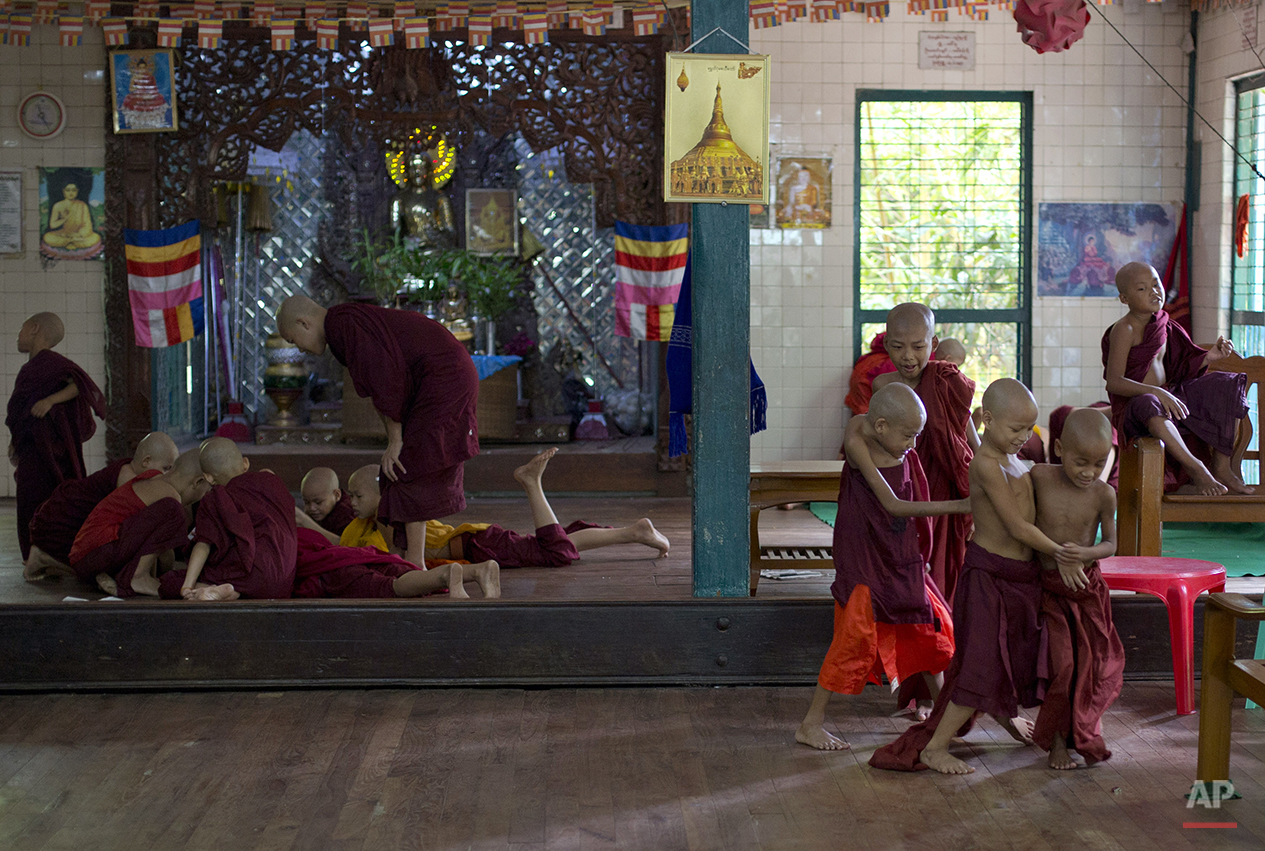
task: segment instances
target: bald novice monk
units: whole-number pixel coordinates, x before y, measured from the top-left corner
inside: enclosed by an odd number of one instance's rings
[[[975,522],[975,535],[968,548],[954,608],[956,650],[930,719],[912,726],[894,742],[877,750],[869,762],[873,767],[897,770],[913,770],[928,767],[947,774],[971,773],[975,770],[947,752],[951,739],[968,731],[978,712],[989,713],[1017,740],[1030,745],[1032,724],[1018,715],[1020,706],[1036,706],[1040,634],[1038,615],[1042,597],[1039,568],[1032,556],[1034,549],[1056,558],[1060,575],[1070,585],[1081,587],[1086,582],[1078,551],[1055,544],[1034,525],[1035,513],[1031,479],[1015,455],[1031,434],[1039,412],[1031,393],[1018,381],[1007,378],[994,381],[982,397],[984,436],[970,467],[971,504]]]
[[[1037,465],[1030,471],[1036,500],[1036,527],[1051,540],[1063,543],[1064,549],[1084,566],[1085,583],[1068,584],[1060,574],[1055,559],[1044,553],[1037,554],[1042,569],[1042,613],[1048,648],[1048,671],[1044,696],[1033,731],[1034,742],[1049,753],[1048,766],[1062,770],[1078,767],[1068,748],[1078,751],[1089,765],[1112,756],[1102,737],[1102,717],[1121,692],[1125,659],[1123,645],[1113,625],[1109,592],[1098,566],[1098,560],[1114,555],[1116,548],[1116,493],[1102,478],[1112,452],[1112,427],[1104,414],[1093,408],[1079,408],[1068,414],[1053,450],[1062,463]],[[1103,540],[1095,543],[1100,526]]]
[[[951,363],[960,368],[964,365],[967,355],[964,345],[958,340],[954,338],[946,338],[939,341],[934,354],[935,359]]]
[[[380,461],[383,478],[379,519],[404,534],[406,559],[421,566],[425,563],[426,521],[445,517],[464,509],[463,462],[478,453],[476,406],[479,378],[466,348],[443,326],[419,313],[359,304],[339,305],[326,310],[304,295],[287,298],[276,316],[280,335],[304,351],[320,355],[329,347],[349,372],[358,394],[371,398],[386,428],[389,443]]]
[[[334,543],[349,523],[357,517],[348,497],[340,488],[340,482],[335,471],[327,467],[314,467],[301,480],[301,495],[304,513],[310,518],[323,530],[332,534]]]
[[[142,472],[112,492],[92,510],[76,537],[70,553],[70,565],[76,575],[87,582],[95,579],[102,591],[124,598],[138,595],[157,596],[159,589],[157,574],[160,565],[167,567],[174,563],[174,550],[188,541],[188,515],[185,507],[201,499],[207,487],[199,462],[197,451],[192,449],[178,458],[172,469],[165,473],[155,469]]]
[[[1241,477],[1240,464],[1252,433],[1246,400],[1246,374],[1206,371],[1209,364],[1235,353],[1232,343],[1221,336],[1209,351],[1194,344],[1183,327],[1171,320],[1163,308],[1166,292],[1157,272],[1147,264],[1135,262],[1124,265],[1115,276],[1120,301],[1129,307],[1128,313],[1106,330],[1101,341],[1106,386],[1112,406],[1112,420],[1125,446],[1138,436],[1155,436],[1164,442],[1167,460],[1175,461],[1190,482],[1186,486],[1176,474],[1166,473],[1164,490],[1182,489],[1208,496],[1256,493]],[[1211,470],[1198,455],[1206,447],[1211,453]]]
[[[173,570],[161,576],[160,591],[162,598],[202,601],[220,601],[238,598],[271,599],[290,597],[294,586],[297,547],[293,497],[279,478],[270,472],[249,472],[249,463],[232,440],[214,436],[203,443],[198,453],[201,469],[211,487],[199,504],[193,548],[185,570]]]
[[[116,460],[87,478],[63,481],[38,509],[30,523],[31,549],[25,564],[24,579],[34,581],[51,574],[74,575],[69,565],[71,548],[80,529],[93,509],[112,492],[139,474],[152,470],[166,473],[172,469],[179,453],[174,441],[163,432],[151,432],[140,441],[132,458]]]
[[[831,590],[835,599],[834,638],[820,672],[817,689],[807,713],[796,734],[796,741],[821,750],[844,750],[849,744],[824,729],[825,710],[832,693],[860,695],[867,682],[878,683],[882,673],[894,687],[910,678],[925,678],[930,694],[937,694],[954,649],[952,620],[949,609],[926,573],[926,556],[930,549],[930,525],[924,518],[938,513],[970,511],[970,501],[928,502],[926,481],[913,448],[927,418],[919,397],[904,384],[889,384],[873,394],[867,413],[850,419],[845,437],[848,459],[842,474],[834,539],[836,577]]]
[[[28,354],[28,360],[16,376],[8,406],[6,424],[11,434],[9,457],[15,468],[18,537],[24,561],[30,554],[29,524],[37,509],[62,481],[82,478],[86,475],[82,446],[96,432],[93,417],[105,418],[105,399],[98,386],[77,364],[52,350],[64,337],[64,324],[54,312],[36,313],[26,320],[19,332],[17,344],[19,352]]]

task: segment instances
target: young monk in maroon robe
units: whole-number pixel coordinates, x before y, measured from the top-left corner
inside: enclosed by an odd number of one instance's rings
[[[947,752],[951,739],[968,731],[978,713],[989,713],[1017,740],[1030,744],[1032,723],[1019,716],[1019,707],[1037,706],[1037,678],[1041,638],[1038,617],[1041,601],[1040,568],[1031,556],[1034,549],[1056,557],[1060,574],[1070,586],[1083,587],[1085,579],[1079,552],[1054,543],[1033,524],[1035,509],[1030,475],[1014,456],[1030,436],[1038,411],[1031,393],[1017,381],[1007,378],[994,381],[983,396],[984,437],[970,465],[971,502],[976,532],[968,549],[954,609],[956,650],[930,718],[909,728],[896,742],[878,749],[869,762],[876,768],[911,770],[928,767],[944,773],[961,774],[975,770]]]
[[[337,474],[329,467],[314,467],[302,479],[300,492],[304,507],[304,512],[324,530],[337,537],[356,516],[348,497],[341,489]]]
[[[1109,590],[1098,567],[1098,560],[1113,555],[1116,548],[1116,491],[1101,479],[1112,450],[1112,429],[1104,414],[1092,408],[1079,408],[1068,415],[1053,448],[1062,459],[1059,465],[1036,465],[1031,472],[1036,502],[1036,525],[1049,539],[1060,542],[1083,563],[1086,582],[1082,588],[1065,583],[1054,559],[1042,552],[1037,556],[1042,568],[1042,612],[1048,647],[1048,667],[1044,697],[1033,731],[1034,743],[1049,752],[1048,766],[1057,770],[1077,767],[1068,747],[1078,751],[1089,765],[1112,756],[1102,737],[1101,717],[1119,695],[1123,684],[1124,648],[1112,622]],[[1094,544],[1100,526],[1103,541]]]
[[[51,350],[64,338],[64,326],[57,314],[44,312],[33,315],[23,324],[18,336],[18,351],[29,355],[28,361],[17,374],[8,406],[6,424],[11,434],[9,457],[15,468],[18,537],[24,561],[30,554],[29,524],[36,510],[62,481],[83,478],[85,474],[82,446],[95,432],[94,416],[105,418],[105,399],[95,383],[76,363]]]
[[[94,580],[103,591],[124,598],[139,595],[158,596],[157,570],[174,564],[174,550],[187,544],[189,519],[186,507],[199,500],[206,491],[206,481],[194,449],[178,458],[174,466],[166,474],[155,469],[143,472],[110,493],[93,509],[78,532],[69,555],[70,565],[76,575],[87,581]]]
[[[872,339],[869,352],[864,354],[854,363],[849,380],[849,391],[845,399],[845,404],[852,412],[854,416],[866,413],[874,391],[873,382],[878,375],[895,371],[894,366],[884,347],[885,333],[880,333]]]
[[[86,478],[63,481],[36,512],[30,523],[31,549],[24,567],[24,579],[34,581],[50,575],[74,575],[70,565],[70,552],[77,534],[93,509],[113,491],[141,473],[154,470],[165,473],[171,470],[179,454],[174,441],[163,432],[152,432],[140,441],[132,458],[116,460]]]
[[[255,599],[289,598],[293,592],[297,545],[293,497],[280,479],[269,471],[249,473],[249,463],[232,440],[214,436],[203,443],[198,453],[201,469],[211,487],[200,502],[194,536],[195,542],[185,570],[173,570],[161,576],[160,593],[163,598],[208,601],[230,600],[239,597]]]
[[[850,419],[846,437],[848,460],[842,473],[834,538],[836,577],[832,587],[835,617],[833,641],[821,669],[814,698],[796,734],[796,741],[821,750],[844,750],[849,744],[824,729],[825,710],[832,693],[860,694],[867,682],[878,683],[884,673],[894,688],[911,677],[925,678],[930,694],[939,694],[942,673],[953,657],[953,631],[950,611],[926,573],[926,555],[930,549],[930,525],[925,518],[933,513],[970,511],[970,500],[928,503],[926,481],[916,454],[912,451],[925,423],[925,411],[915,392],[901,384],[889,384],[874,393],[867,413]]]
[[[332,544],[321,533],[300,527],[297,531],[297,564],[294,596],[300,598],[411,598],[448,591],[452,599],[470,599],[463,586],[462,563],[451,562],[430,568],[421,568],[394,554],[384,553],[373,547],[345,547]]]
[[[1140,436],[1152,435],[1164,441],[1166,456],[1177,463],[1190,485],[1177,476],[1166,475],[1165,490],[1184,489],[1207,496],[1255,492],[1241,477],[1240,464],[1252,432],[1247,414],[1245,373],[1206,372],[1207,365],[1234,353],[1233,345],[1222,336],[1209,351],[1195,345],[1183,328],[1164,311],[1165,290],[1156,270],[1145,263],[1127,263],[1115,276],[1120,299],[1130,311],[1103,333],[1102,348],[1106,385],[1112,407],[1112,421],[1126,443]],[[1211,452],[1211,470],[1199,456],[1205,448]]]
[[[424,564],[426,521],[450,515],[464,509],[463,462],[478,453],[476,406],[479,378],[466,348],[442,325],[420,314],[359,304],[340,305],[326,310],[305,296],[297,295],[285,300],[277,316],[279,334],[305,351],[320,355],[328,346],[349,371],[358,394],[371,398],[384,423],[389,442],[380,462],[384,477],[379,518],[406,536],[406,558],[416,564]]]

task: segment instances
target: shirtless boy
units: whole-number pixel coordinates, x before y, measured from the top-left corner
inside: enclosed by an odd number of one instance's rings
[[[1124,649],[1112,622],[1109,591],[1098,567],[1098,560],[1113,555],[1116,549],[1116,493],[1101,477],[1112,452],[1112,428],[1104,414],[1093,408],[1078,408],[1068,415],[1053,449],[1061,464],[1038,464],[1030,471],[1036,500],[1036,525],[1048,538],[1062,543],[1067,556],[1084,566],[1084,581],[1072,574],[1070,586],[1062,577],[1055,559],[1043,552],[1037,554],[1041,567],[1043,628],[1047,635],[1049,671],[1045,693],[1033,732],[1034,742],[1049,753],[1048,766],[1062,770],[1078,767],[1067,748],[1072,747],[1091,764],[1111,757],[1101,734],[1101,717],[1118,696],[1123,683]],[[1101,525],[1102,542],[1094,543]]]
[[[1206,372],[1207,365],[1235,353],[1232,343],[1221,336],[1209,351],[1193,344],[1185,330],[1164,312],[1165,290],[1156,270],[1147,264],[1135,262],[1124,265],[1115,276],[1120,300],[1130,311],[1105,332],[1102,341],[1106,386],[1112,405],[1112,419],[1124,444],[1139,436],[1151,435],[1164,441],[1166,452],[1174,458],[1190,479],[1188,490],[1206,496],[1255,493],[1242,479],[1239,466],[1251,434],[1245,397],[1246,375],[1240,373]],[[1193,436],[1211,449],[1211,470],[1193,451],[1188,442]]]
[[[954,607],[956,652],[930,719],[908,729],[897,741],[876,751],[871,766],[907,771],[926,766],[945,774],[966,774],[975,770],[947,751],[952,737],[964,733],[979,712],[988,713],[1017,740],[1030,745],[1032,724],[1018,714],[1020,706],[1035,706],[1040,633],[1038,614],[1041,602],[1040,568],[1032,557],[1033,549],[1057,557],[1060,575],[1071,585],[1084,585],[1083,569],[1072,553],[1049,539],[1033,524],[1035,509],[1030,476],[1015,456],[1031,434],[1039,412],[1031,393],[1017,380],[1006,378],[992,382],[982,399],[984,432],[981,444],[970,465],[971,502],[976,534],[969,545]]]
[[[954,655],[951,612],[927,574],[930,524],[922,519],[938,513],[969,512],[971,500],[928,502],[926,480],[913,447],[926,422],[925,409],[915,392],[899,382],[881,388],[873,396],[867,413],[850,419],[844,439],[848,458],[842,474],[834,541],[836,577],[831,589],[835,600],[834,637],[819,675],[818,685],[807,713],[796,733],[796,741],[821,750],[845,750],[849,744],[824,729],[825,710],[832,693],[860,694],[867,682],[876,682],[883,673],[894,687],[912,677],[923,677],[933,698],[941,690],[942,674]]]

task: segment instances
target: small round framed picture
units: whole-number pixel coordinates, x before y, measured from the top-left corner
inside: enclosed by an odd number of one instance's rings
[[[18,122],[21,130],[30,137],[39,140],[47,140],[55,137],[61,133],[66,123],[66,111],[63,102],[51,93],[40,91],[29,94],[20,100],[18,107]]]

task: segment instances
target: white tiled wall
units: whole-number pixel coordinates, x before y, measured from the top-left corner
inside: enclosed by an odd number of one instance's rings
[[[67,334],[56,350],[80,364],[104,389],[103,261],[60,261],[48,269],[42,266],[38,249],[38,167],[104,167],[105,53],[99,28],[85,27],[83,47],[59,47],[56,27],[36,26],[28,47],[0,46],[0,120],[0,169],[23,171],[24,221],[24,253],[19,259],[0,258],[0,400],[8,402],[15,376],[27,358],[16,350],[16,335],[26,316],[48,309],[61,315]],[[37,89],[53,93],[62,100],[68,113],[67,127],[59,136],[44,142],[29,139],[17,128],[16,109],[21,98]],[[85,459],[90,470],[104,464],[104,423],[98,422],[97,435],[85,446]],[[10,467],[0,478],[0,496],[13,496],[14,485]]]
[[[860,88],[1033,91],[1035,104],[1034,201],[1180,202],[1184,191],[1185,111],[1180,101],[1113,31],[1095,17],[1082,40],[1065,53],[1039,55],[1022,43],[1006,13],[993,12],[993,21],[975,22],[953,16],[947,24],[907,15],[894,4],[892,18],[872,25],[853,13],[830,23],[798,22],[750,32],[752,51],[771,55],[773,153],[823,153],[833,156],[833,226],[827,230],[752,230],[752,356],[770,393],[769,430],[752,437],[752,461],[834,458],[841,439],[843,401],[852,357],[853,166],[855,90]],[[1044,413],[1062,403],[1083,404],[1103,397],[1099,342],[1103,330],[1123,312],[1115,299],[1037,298],[1034,303],[1033,389]],[[1152,5],[1128,0],[1127,5],[1093,9],[1107,16],[1181,92],[1186,88],[1185,56],[1180,45],[1187,28],[1188,7],[1174,2]],[[921,71],[916,64],[920,30],[969,31],[976,33],[976,67],[972,72]]]

